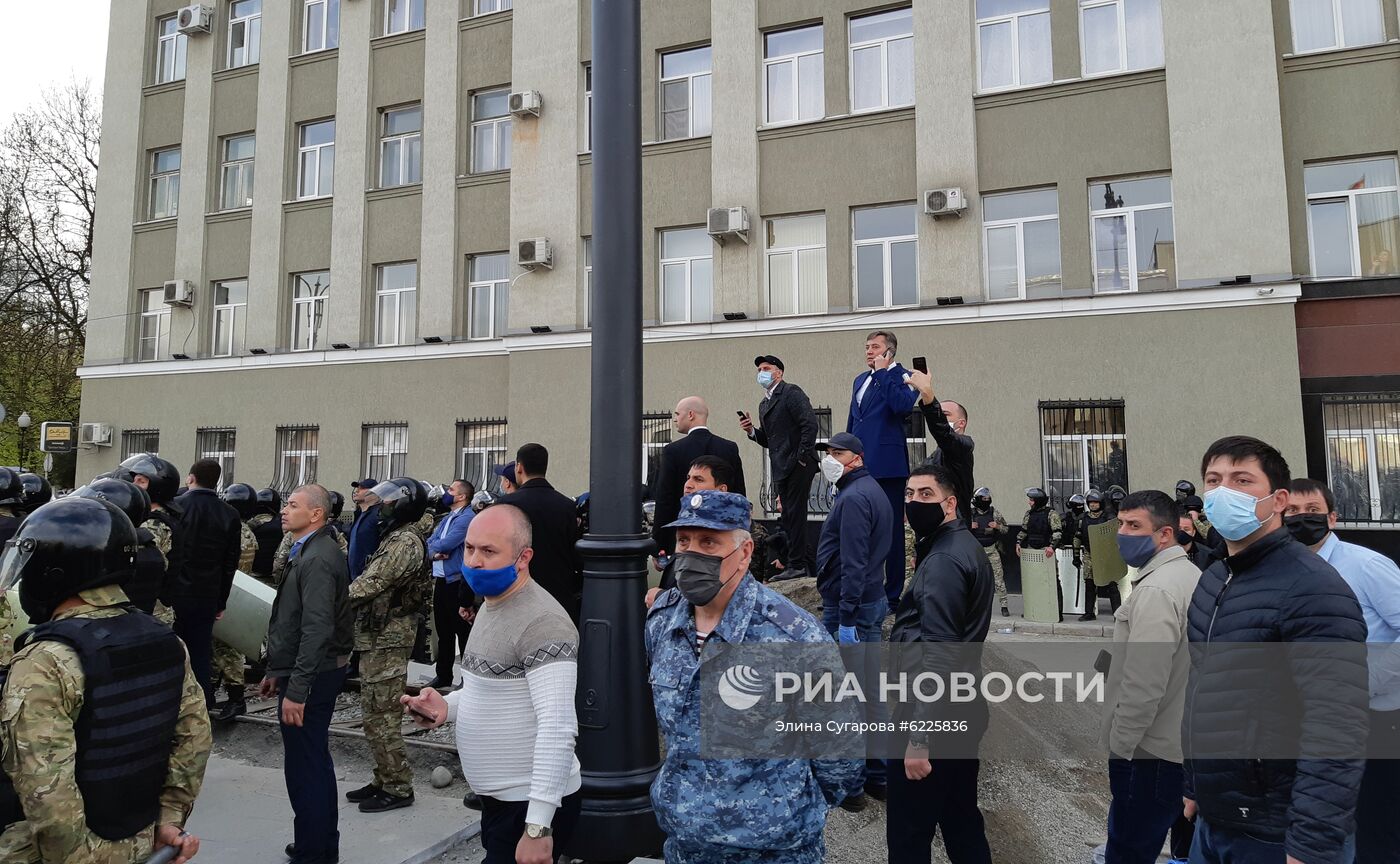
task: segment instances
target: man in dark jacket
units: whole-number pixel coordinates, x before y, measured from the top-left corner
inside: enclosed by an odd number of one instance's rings
[[[214,622],[224,611],[237,569],[241,548],[241,523],[235,510],[219,498],[216,489],[221,471],[220,463],[212,459],[201,459],[192,464],[187,481],[187,492],[180,500],[182,512],[180,530],[175,536],[182,566],[175,579],[168,579],[162,599],[175,614],[174,632],[186,643],[194,673],[205,690],[208,703],[213,705],[214,693],[211,677],[212,635]]]
[[[690,465],[700,456],[713,455],[724,459],[732,467],[732,480],[729,491],[746,496],[742,463],[736,443],[716,435],[708,429],[709,410],[704,400],[696,395],[680,400],[673,412],[673,424],[682,437],[666,445],[661,453],[656,484],[653,539],[657,543],[658,553],[674,553],[675,530],[664,527],[678,517],[682,492]]]
[[[966,432],[968,421],[967,410],[962,404],[952,400],[940,400],[935,396],[931,375],[915,370],[909,373],[909,382],[920,394],[919,408],[923,415],[930,434],[936,445],[936,450],[929,458],[930,463],[947,468],[955,485],[954,489],[959,509],[959,518],[966,522],[970,522],[970,504],[974,489],[974,441]]]
[[[1212,443],[1202,462],[1206,515],[1226,540],[1230,557],[1211,566],[1200,578],[1187,615],[1192,653],[1182,731],[1186,765],[1185,816],[1199,815],[1191,860],[1205,864],[1297,861],[1306,864],[1328,864],[1338,861],[1350,830],[1362,775],[1368,698],[1365,646],[1367,631],[1357,599],[1342,578],[1327,562],[1293,539],[1281,520],[1289,498],[1290,470],[1279,451],[1258,439],[1235,435]],[[1282,648],[1262,651],[1228,643],[1302,643],[1284,657]],[[1353,748],[1359,758],[1345,758]]]
[[[765,390],[759,409],[759,424],[755,425],[750,415],[744,413],[739,424],[751,440],[768,450],[772,488],[782,503],[780,522],[784,535],[795,540],[791,545],[785,568],[773,581],[800,578],[808,575],[805,537],[810,489],[818,467],[818,457],[814,451],[818,430],[818,422],[810,400],[801,388],[785,380],[785,367],[781,359],[772,355],[755,357],[758,384]]]
[[[532,526],[534,556],[530,566],[531,577],[555,598],[577,624],[579,618],[582,583],[582,562],[575,548],[579,537],[579,528],[574,501],[556,490],[547,480],[548,450],[538,443],[528,443],[518,448],[516,462],[517,491],[500,499],[498,503],[513,504],[525,513]]]
[[[927,464],[913,469],[907,484],[905,510],[922,559],[896,611],[890,641],[901,649],[895,657],[915,666],[908,674],[930,673],[948,681],[953,672],[980,672],[980,642],[984,643],[992,615],[993,579],[991,564],[959,515],[953,473],[945,466]],[[928,863],[935,831],[941,831],[949,860],[955,864],[990,864],[991,856],[977,799],[979,760],[972,758],[930,758],[927,732],[910,734],[904,759],[887,762],[889,790],[886,830],[890,864]],[[967,722],[967,728],[954,745],[942,736],[935,740],[944,753],[974,753],[988,721],[985,703],[980,700],[960,707],[956,717],[940,713],[939,718]],[[928,706],[928,712],[946,711],[949,706]],[[979,647],[967,649],[954,647],[962,642]]]
[[[349,576],[352,581],[361,574],[370,556],[377,550],[379,539],[379,521],[377,503],[371,491],[379,482],[373,478],[352,482],[352,502],[356,508],[348,540],[348,560]]]
[[[329,747],[329,727],[336,697],[345,678],[353,641],[353,615],[348,596],[348,570],[345,556],[325,523],[332,504],[325,488],[314,484],[297,488],[287,499],[280,523],[295,538],[273,607],[267,640],[267,672],[260,688],[265,699],[277,693],[288,793],[294,813],[294,841],[286,850],[294,863],[319,864],[338,860],[338,800],[334,770]]]

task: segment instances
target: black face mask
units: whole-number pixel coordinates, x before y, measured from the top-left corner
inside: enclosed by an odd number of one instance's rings
[[[907,521],[917,537],[927,537],[943,524],[946,518],[942,505],[943,501],[931,502],[907,501],[905,505]]]
[[[687,601],[696,606],[704,606],[710,603],[730,580],[720,580],[723,562],[740,550],[736,549],[727,556],[715,556],[694,552],[678,552],[672,558],[672,566],[677,588]]]
[[[1328,514],[1316,513],[1300,513],[1284,517],[1285,525],[1296,540],[1305,545],[1312,546],[1322,542],[1330,530]]]
[[[1194,535],[1178,528],[1176,531],[1176,541],[1179,546],[1186,547],[1192,545],[1196,539]]]

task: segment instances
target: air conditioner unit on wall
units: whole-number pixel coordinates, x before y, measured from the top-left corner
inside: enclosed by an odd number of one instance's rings
[[[722,208],[710,208],[707,213],[707,233],[721,245],[725,242],[725,238],[732,236],[737,237],[747,243],[749,231],[749,220],[746,208],[742,207],[736,207]]]
[[[163,298],[164,303],[169,306],[176,306],[191,307],[194,302],[194,287],[192,283],[186,280],[169,280],[164,283]]]
[[[549,240],[545,238],[530,238],[519,240],[517,248],[517,262],[519,266],[531,269],[539,267],[552,268],[552,255]]]
[[[79,444],[91,446],[112,446],[112,425],[104,423],[81,423],[79,431]]]
[[[960,187],[951,187],[926,191],[924,195],[924,213],[935,217],[950,216],[960,217],[967,206],[967,201]]]
[[[180,9],[177,14],[177,28],[180,33],[188,35],[205,34],[210,33],[214,8],[200,4],[194,4]]]
[[[538,116],[542,108],[542,96],[538,91],[528,90],[524,91],[514,92],[509,95],[509,110],[511,114],[519,116],[524,115]]]

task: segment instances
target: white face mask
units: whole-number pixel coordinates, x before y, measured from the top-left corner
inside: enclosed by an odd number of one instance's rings
[[[822,457],[821,464],[822,473],[829,483],[835,484],[845,473],[845,466],[840,462],[828,453]]]

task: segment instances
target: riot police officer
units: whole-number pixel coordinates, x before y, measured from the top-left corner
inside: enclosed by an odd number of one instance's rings
[[[992,567],[995,589],[1002,617],[1009,617],[1010,613],[1007,600],[1007,592],[999,542],[1009,531],[1006,522],[998,510],[994,508],[990,488],[985,486],[977,489],[972,495],[970,528],[974,536],[982,546]]]
[[[247,524],[254,534],[257,541],[258,548],[250,574],[269,585],[276,584],[275,554],[283,538],[280,517],[282,503],[280,493],[271,487],[264,487],[255,492],[255,514],[249,518]]]
[[[1063,528],[1060,515],[1050,508],[1048,494],[1041,487],[1032,487],[1025,490],[1030,509],[1024,514],[1016,545],[1018,557],[1023,548],[1042,550],[1053,560],[1053,549],[1061,543]]]
[[[211,667],[215,681],[221,682],[227,698],[212,719],[226,722],[246,712],[246,704],[244,656],[236,649],[224,642],[214,639]],[[239,571],[250,576],[258,549],[256,537],[246,521],[257,513],[256,493],[250,485],[245,483],[233,483],[226,487],[220,497],[238,514],[240,535]],[[248,658],[255,662],[258,658]]]
[[[1075,553],[1075,560],[1085,581],[1086,610],[1080,617],[1080,621],[1096,621],[1098,596],[1093,574],[1093,560],[1089,538],[1089,528],[1107,522],[1114,518],[1105,506],[1105,497],[1099,490],[1091,488],[1085,495],[1086,511],[1079,523],[1072,547]],[[1113,609],[1117,610],[1117,590],[1115,586],[1108,586],[1103,593],[1110,596]]]
[[[20,509],[24,496],[24,490],[18,473],[8,468],[0,467],[0,544],[10,539],[18,528],[21,514]]]
[[[5,859],[53,863],[78,861],[139,862],[159,846],[178,845],[180,862],[198,852],[199,840],[181,833],[201,785],[212,740],[201,687],[193,673],[184,646],[169,628],[131,606],[120,585],[130,579],[137,549],[137,531],[123,512],[110,502],[75,496],[45,505],[32,513],[0,557],[0,592],[19,582],[20,603],[35,627],[21,637],[0,698],[0,735],[5,773],[13,780],[23,814],[0,834],[0,852]]]
[[[1186,499],[1196,495],[1196,487],[1191,481],[1184,479],[1175,484],[1175,494],[1176,500],[1179,505],[1184,504]]]
[[[122,587],[133,605],[149,614],[153,612],[164,583],[166,572],[166,557],[156,544],[154,534],[144,525],[150,513],[150,500],[145,490],[131,482],[108,477],[98,479],[74,491],[74,496],[106,500],[118,507],[131,521],[136,528],[138,545],[133,576]]]
[[[170,462],[150,453],[135,454],[121,463],[111,476],[133,483],[146,492],[150,500],[150,514],[144,525],[153,535],[155,544],[166,559],[166,582],[180,578],[183,566],[183,550],[177,540],[179,532],[179,518],[171,503],[182,487],[178,469]],[[173,612],[161,602],[156,606],[153,614],[166,624],[174,624]]]
[[[22,499],[17,508],[23,513],[28,514],[52,500],[52,490],[48,481],[39,475],[29,472],[19,473],[19,478],[23,491]]]

